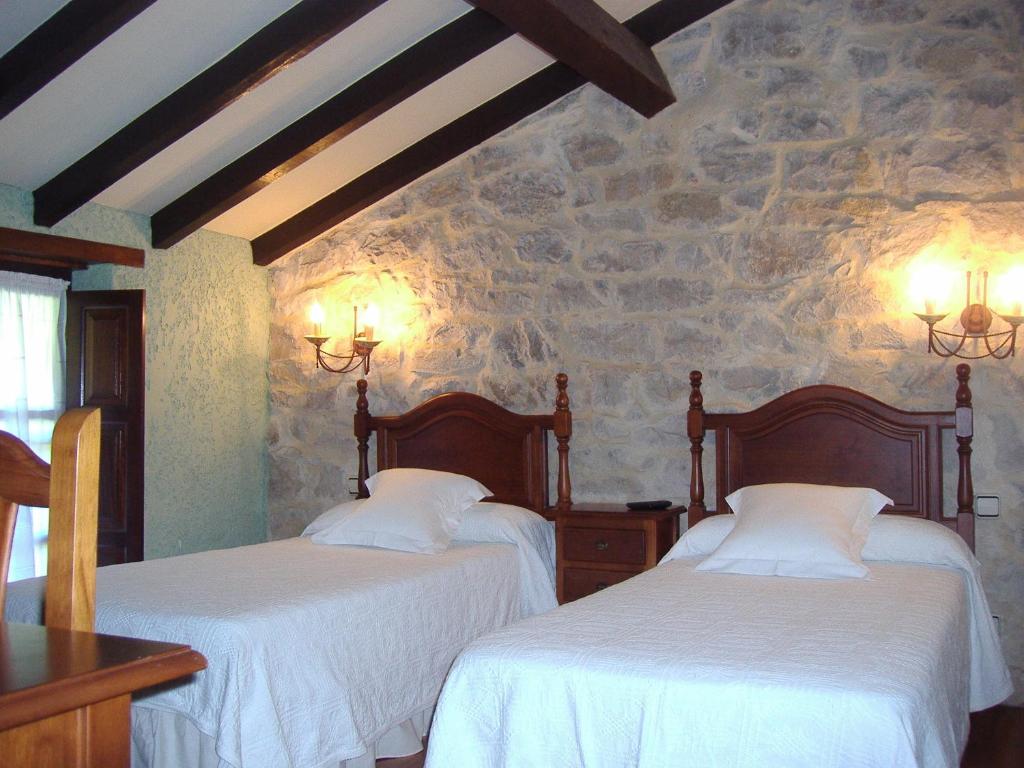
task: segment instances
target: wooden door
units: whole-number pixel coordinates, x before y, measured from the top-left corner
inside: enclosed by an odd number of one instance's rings
[[[120,290],[116,291],[68,291],[67,346],[67,407],[92,406],[101,408],[101,450],[98,549],[98,566],[143,560],[144,430],[144,290]]]

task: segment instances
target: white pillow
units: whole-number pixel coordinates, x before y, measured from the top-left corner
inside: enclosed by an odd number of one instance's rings
[[[963,538],[942,524],[930,520],[896,515],[880,515],[871,522],[869,534],[862,553],[863,560],[919,563],[945,566],[967,570],[980,568],[980,564]]]
[[[868,536],[861,555],[862,561],[883,561],[931,564],[963,569],[979,568],[980,564],[963,539],[947,527],[930,520],[891,514],[879,514],[871,520]],[[687,557],[705,557],[713,552],[733,529],[737,520],[735,514],[720,514],[706,518],[685,532],[660,562]]]
[[[308,537],[327,529],[359,509],[365,500],[359,499],[340,503],[321,514],[310,523],[303,531],[301,536]]]
[[[685,557],[707,556],[713,552],[733,529],[736,517],[734,514],[717,514],[705,518],[686,531],[662,559],[661,563]]]
[[[340,510],[337,506],[325,514],[335,513],[336,518],[333,523],[312,535],[312,542],[320,544],[350,544],[432,554],[443,552],[448,546],[458,527],[465,509],[491,493],[485,486],[467,476],[431,470],[398,468],[381,471],[369,478],[366,483],[371,496],[361,502],[357,510]]]
[[[736,525],[710,557],[696,567],[700,571],[821,578],[862,578],[869,572],[860,559],[872,517],[893,500],[872,489],[785,483],[748,486],[733,493],[725,499],[736,514]]]
[[[453,540],[462,542],[485,543],[507,543],[516,545],[520,571],[521,608],[523,618],[558,606],[555,594],[555,539],[553,523],[533,511],[517,506],[491,502],[480,502],[470,506],[465,512]]]

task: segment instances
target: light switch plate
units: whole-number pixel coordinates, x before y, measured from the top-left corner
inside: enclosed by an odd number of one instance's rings
[[[979,517],[998,517],[999,513],[999,497],[994,495],[976,495],[976,515]]]

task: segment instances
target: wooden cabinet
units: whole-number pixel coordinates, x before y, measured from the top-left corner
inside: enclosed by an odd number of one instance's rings
[[[572,601],[622,581],[654,566],[678,538],[678,518],[685,508],[676,506],[661,510],[631,511],[621,504],[583,504],[575,504],[570,510],[557,512],[556,519],[557,562],[557,590],[560,603]]]

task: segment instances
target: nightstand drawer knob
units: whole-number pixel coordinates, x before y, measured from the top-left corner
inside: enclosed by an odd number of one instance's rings
[[[609,547],[608,542],[603,540],[598,540],[595,545],[598,551],[606,551]]]

